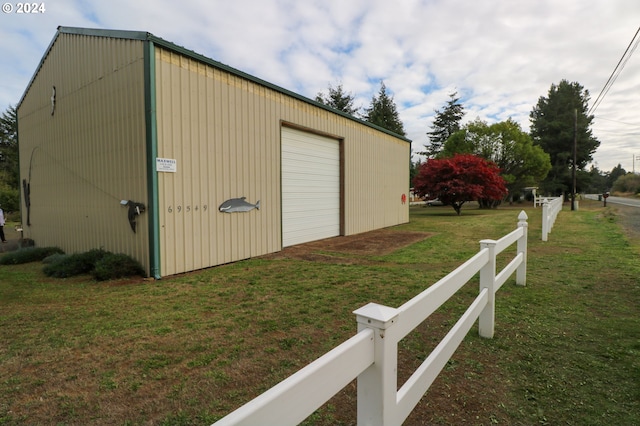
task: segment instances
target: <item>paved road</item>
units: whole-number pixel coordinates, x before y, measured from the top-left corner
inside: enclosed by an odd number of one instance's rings
[[[607,203],[618,204],[634,207],[640,208],[640,200],[620,197],[611,196],[607,198]],[[592,200],[598,200],[598,194],[586,194],[585,197]]]

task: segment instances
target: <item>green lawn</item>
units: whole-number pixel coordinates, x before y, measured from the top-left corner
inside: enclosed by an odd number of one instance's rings
[[[40,263],[0,267],[0,424],[208,425],[272,386],[354,334],[357,327],[352,311],[370,302],[396,307],[438,280],[478,251],[480,239],[499,238],[515,228],[520,207],[485,211],[467,208],[459,217],[448,207],[411,208],[411,222],[390,230],[430,232],[432,236],[386,255],[348,255],[344,253],[321,253],[332,261],[314,261],[281,257],[259,258],[156,281],[126,280],[95,283],[88,277],[55,280],[44,276]],[[546,243],[541,241],[541,209],[525,208],[530,219],[527,287],[517,287],[512,277],[497,294],[495,339],[480,339],[474,327],[406,424],[640,425],[640,265],[637,241],[630,241],[617,223],[615,207],[601,208],[601,203],[582,201],[578,212],[571,212],[565,205]],[[477,279],[400,343],[399,379],[404,381],[444,335],[477,292]],[[307,424],[355,424],[355,384],[351,384],[308,419]]]

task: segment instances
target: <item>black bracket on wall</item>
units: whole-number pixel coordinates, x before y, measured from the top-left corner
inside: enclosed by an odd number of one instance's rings
[[[146,210],[144,203],[139,203],[129,200],[121,200],[120,204],[128,207],[128,218],[130,226],[134,233],[136,232],[136,223],[135,218]]]

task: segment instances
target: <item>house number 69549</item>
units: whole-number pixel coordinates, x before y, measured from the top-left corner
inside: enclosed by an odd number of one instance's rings
[[[192,211],[193,210],[197,211],[200,210],[200,206],[197,206],[197,205],[192,208],[193,207],[189,205],[185,207],[185,212],[188,213]],[[174,211],[174,207],[170,205],[167,209],[167,212],[171,214],[171,213],[175,212]],[[175,208],[177,212],[177,213],[181,213],[183,209],[184,208],[180,205]],[[202,206],[202,211],[207,211],[208,207],[206,204]]]

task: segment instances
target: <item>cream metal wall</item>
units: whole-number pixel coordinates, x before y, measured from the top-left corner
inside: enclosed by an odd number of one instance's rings
[[[281,206],[280,145],[281,125],[290,126],[330,136],[342,141],[343,168],[343,234],[348,235],[408,222],[408,203],[402,203],[402,194],[408,196],[410,143],[255,82],[233,74],[169,49],[157,46],[155,51],[157,122],[157,157],[177,160],[177,172],[163,172],[158,174],[159,225],[161,275],[169,275],[220,264],[277,251],[282,249]],[[260,210],[230,214],[218,212],[218,206],[226,200],[243,196],[251,203],[262,201]]]
[[[140,261],[149,274],[149,255],[148,220],[145,214],[138,217],[136,234],[130,229],[126,209],[119,204],[121,199],[147,203],[143,41],[74,35],[58,33],[18,108],[21,178],[30,182],[30,212],[26,207],[23,191],[22,217],[25,237],[33,239],[38,246],[58,246],[69,253],[98,248],[130,255]],[[55,86],[55,110],[51,115],[53,86]],[[27,213],[31,224],[27,227]]]

